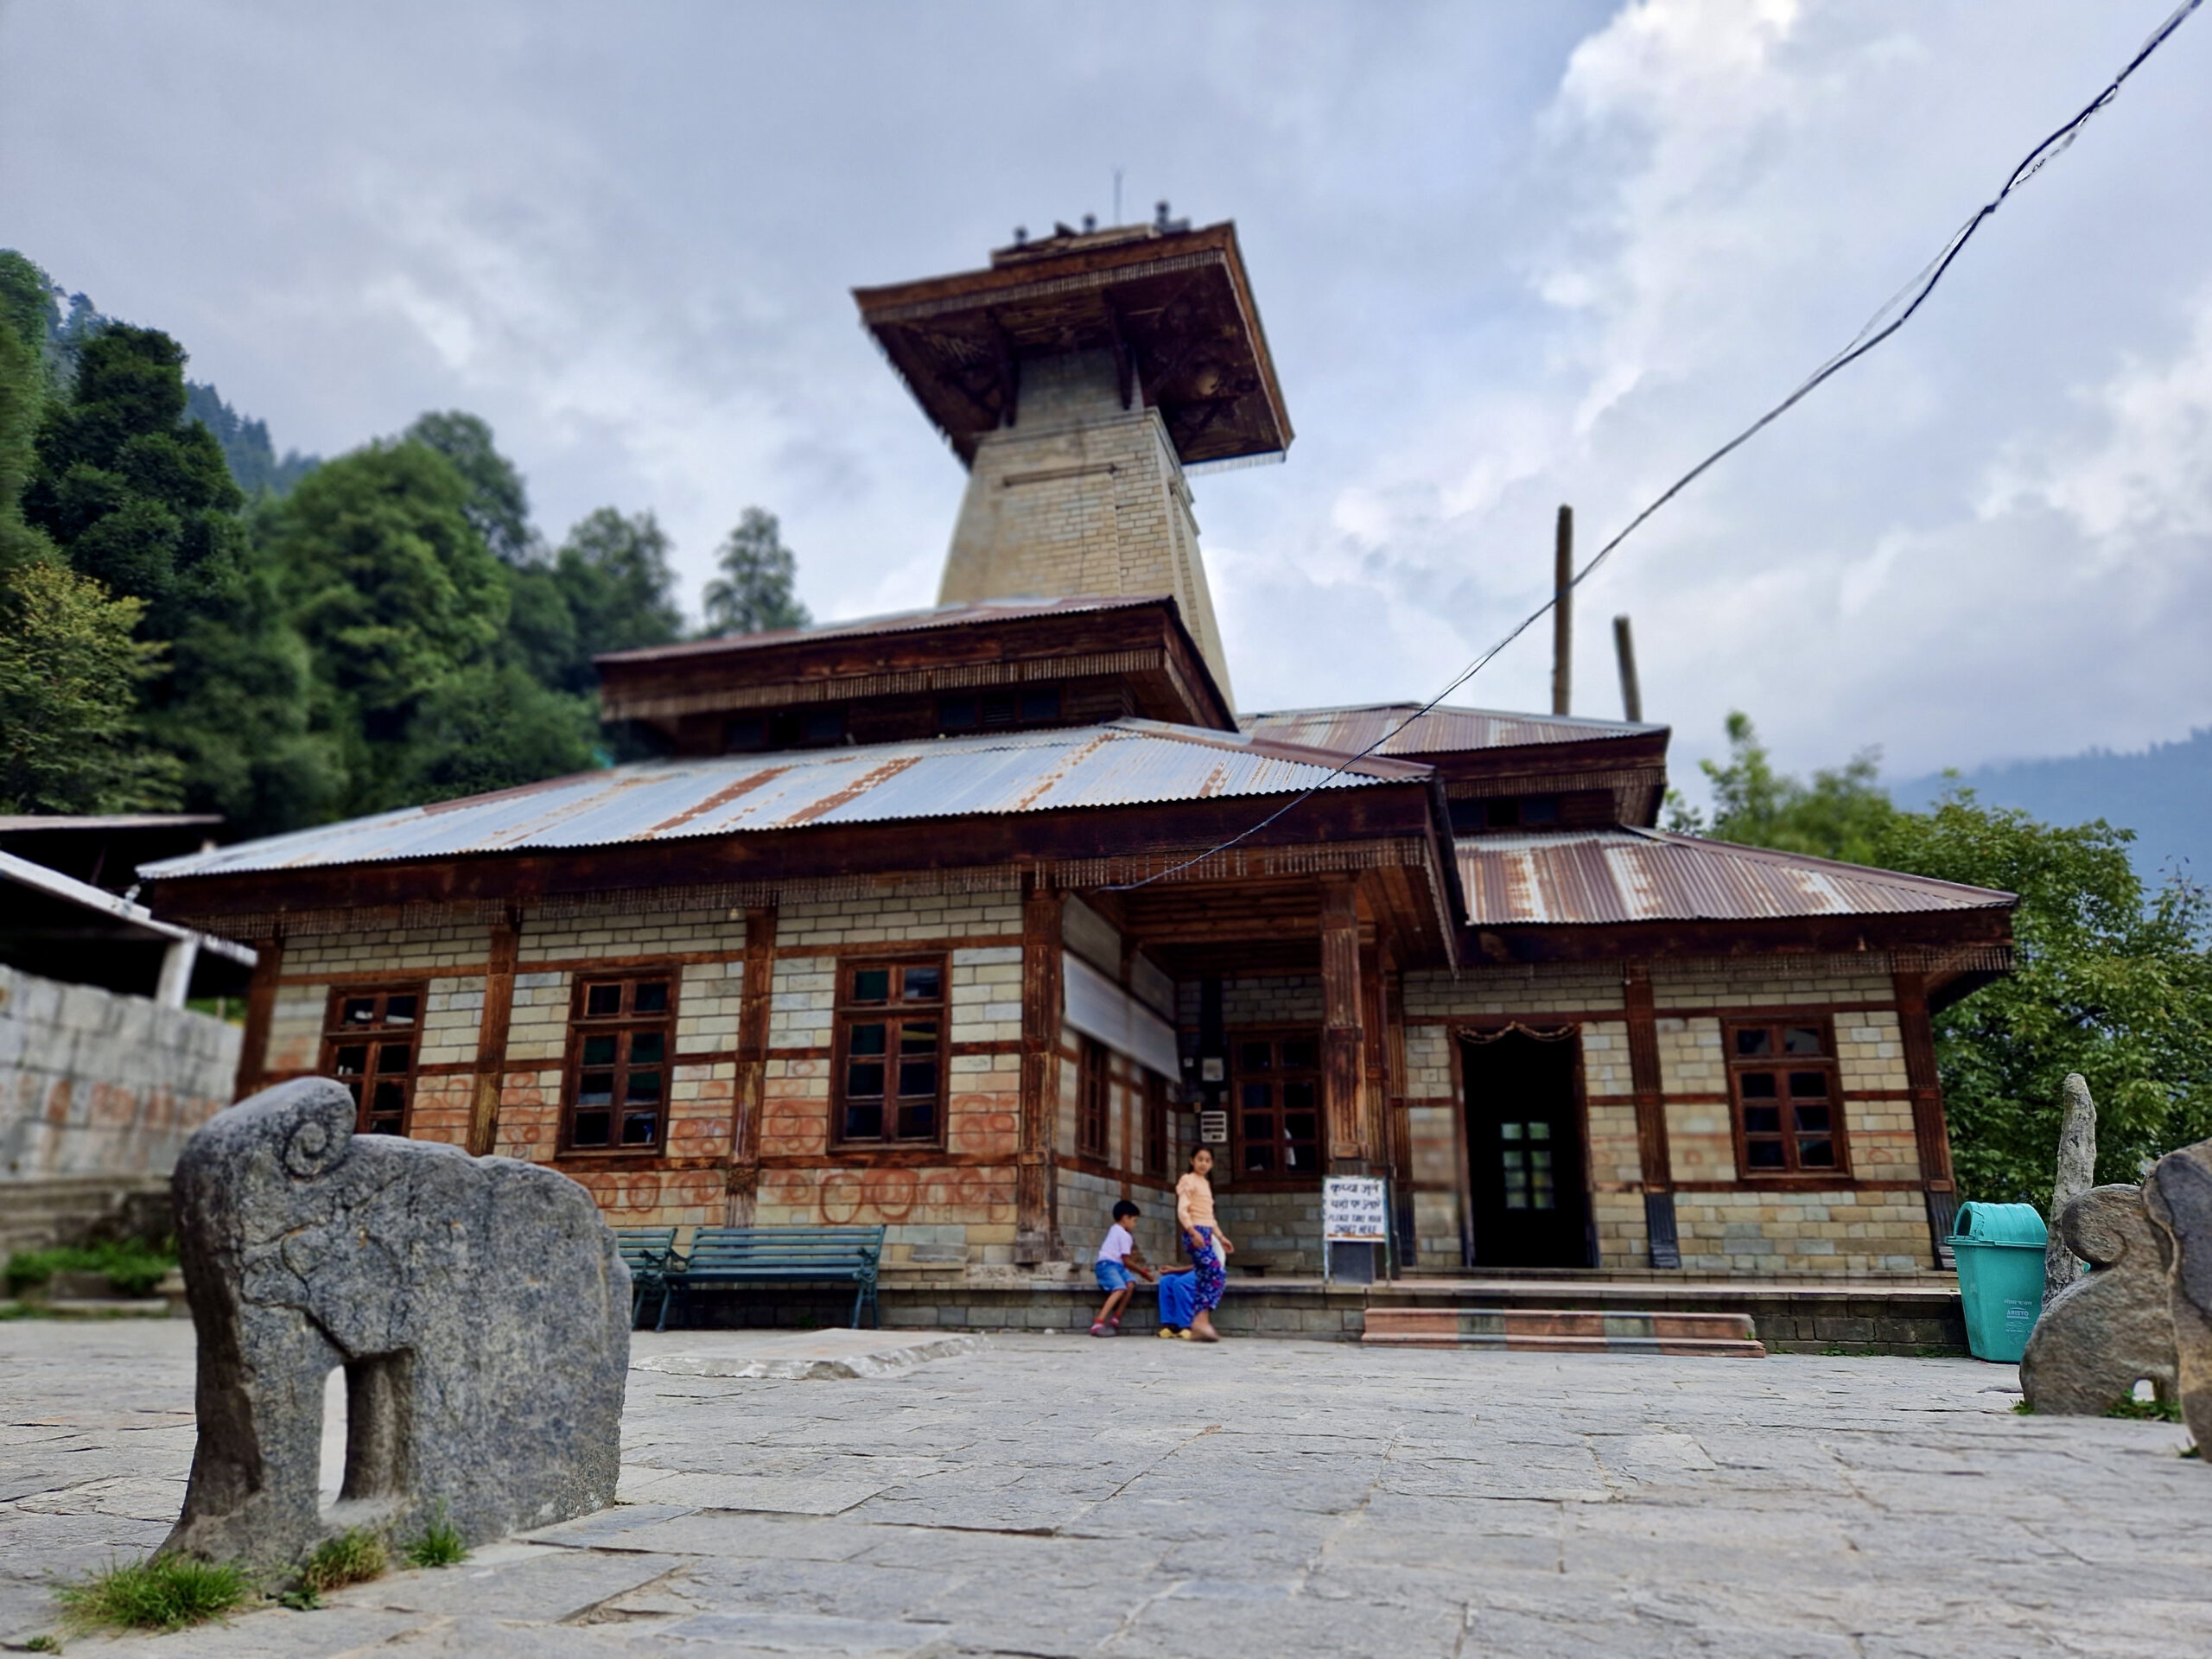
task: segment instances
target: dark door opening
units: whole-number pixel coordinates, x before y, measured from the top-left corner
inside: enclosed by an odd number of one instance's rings
[[[1493,1039],[1467,1039],[1462,1045],[1473,1219],[1473,1262],[1481,1266],[1581,1268],[1591,1264],[1578,1092],[1574,1085],[1580,1045],[1572,1032],[1549,1039],[1512,1030]]]

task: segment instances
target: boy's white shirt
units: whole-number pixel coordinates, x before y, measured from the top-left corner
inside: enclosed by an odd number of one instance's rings
[[[1126,1226],[1117,1222],[1109,1230],[1097,1252],[1096,1260],[1121,1264],[1135,1247],[1133,1236]]]

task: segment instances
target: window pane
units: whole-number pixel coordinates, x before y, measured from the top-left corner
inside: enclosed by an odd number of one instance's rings
[[[1243,1134],[1246,1140],[1258,1141],[1271,1141],[1274,1135],[1274,1122],[1271,1112],[1247,1112],[1243,1117]]]
[[[633,1011],[640,1014],[664,1013],[668,1006],[668,983],[664,981],[640,982],[635,986],[632,1006]]]
[[[604,1147],[608,1144],[611,1127],[611,1114],[605,1110],[577,1112],[574,1117],[571,1144],[575,1147]]]
[[[883,1128],[883,1109],[880,1103],[849,1103],[845,1109],[844,1137],[848,1139],[880,1139]]]
[[[618,1015],[621,1013],[622,985],[617,983],[589,985],[586,992],[586,1013],[588,1017],[602,1017]]]
[[[1769,1072],[1747,1072],[1741,1075],[1741,1092],[1745,1099],[1771,1099],[1777,1096],[1777,1075]]]
[[[724,725],[724,743],[726,750],[739,751],[759,750],[766,747],[768,741],[767,723],[765,716],[756,715],[731,717]]]
[[[1534,796],[1522,798],[1520,803],[1520,821],[1524,825],[1550,824],[1557,823],[1560,815],[1557,796]]]
[[[900,1052],[904,1055],[933,1054],[937,1051],[938,1027],[935,1020],[907,1020],[902,1024]],[[1103,1058],[1101,1054],[1099,1064],[1103,1065]]]
[[[626,1146],[651,1146],[657,1139],[658,1113],[625,1113],[621,1142]]]
[[[1821,1071],[1794,1071],[1789,1074],[1789,1093],[1794,1097],[1824,1097],[1827,1093],[1827,1075]]]
[[[1831,1109],[1827,1104],[1818,1105],[1798,1105],[1794,1111],[1796,1129],[1802,1132],[1815,1132],[1825,1135],[1832,1130]]]
[[[1248,1071],[1263,1071],[1271,1069],[1273,1062],[1273,1045],[1265,1041],[1248,1041],[1240,1045],[1239,1069]]]
[[[587,1036],[582,1045],[582,1063],[588,1066],[611,1066],[617,1061],[618,1037],[612,1033]]]
[[[658,1031],[632,1033],[629,1059],[632,1065],[658,1065],[664,1059],[665,1033]]]
[[[852,999],[858,1002],[883,1002],[889,999],[891,974],[889,969],[861,969],[855,971],[852,982]]]
[[[376,1084],[371,1109],[372,1118],[387,1116],[396,1121],[404,1113],[404,1093],[403,1084],[394,1082],[380,1082]]]
[[[613,1104],[614,1081],[613,1071],[584,1071],[580,1075],[578,1089],[578,1105],[589,1107],[607,1106]]]
[[[948,730],[973,729],[978,723],[978,707],[976,700],[972,695],[941,698],[938,703],[938,721],[940,728]]]
[[[938,1068],[936,1061],[932,1059],[903,1059],[899,1069],[899,1090],[902,1098],[912,1099],[921,1096],[934,1099],[938,1090]]]
[[[386,1043],[378,1046],[378,1069],[380,1074],[387,1075],[406,1071],[409,1068],[411,1053],[411,1045]]]
[[[385,1023],[391,1025],[405,1025],[414,1023],[417,1012],[418,997],[410,995],[391,995],[385,1000]]]
[[[335,1072],[341,1077],[360,1076],[366,1069],[368,1049],[365,1044],[340,1046],[336,1051],[334,1064]]]
[[[1284,1166],[1287,1170],[1303,1171],[1318,1167],[1319,1161],[1315,1150],[1310,1144],[1303,1146],[1293,1144],[1283,1148]]]
[[[1500,1125],[1501,1139],[1507,1141],[1517,1141],[1522,1139],[1524,1126],[1519,1122],[1506,1122]],[[1514,1156],[1517,1158],[1518,1154],[1515,1153]]]
[[[1270,1085],[1263,1083],[1247,1083],[1242,1085],[1241,1092],[1243,1103],[1247,1109],[1262,1110],[1271,1109],[1273,1103],[1273,1094]]]
[[[849,1097],[859,1099],[880,1097],[884,1091],[887,1067],[880,1062],[855,1062],[849,1063],[846,1092]]]
[[[1809,1168],[1832,1168],[1836,1166],[1834,1143],[1830,1139],[1801,1139],[1799,1145],[1799,1160],[1801,1166]]]
[[[1533,1141],[1543,1141],[1550,1140],[1548,1122],[1533,1121],[1528,1124],[1528,1136]],[[1548,1160],[1549,1154],[1546,1151],[1534,1155]]]
[[[1018,707],[1017,698],[1012,691],[982,693],[980,697],[982,724],[987,728],[1001,727],[1014,724]]]
[[[1771,1043],[1772,1033],[1767,1027],[1738,1029],[1735,1033],[1735,1052],[1739,1057],[1758,1057],[1773,1053]]]
[[[1060,692],[1058,686],[1025,690],[1020,695],[1020,715],[1025,721],[1052,721],[1059,718],[1061,707]]]
[[[1805,1054],[1815,1055],[1824,1053],[1825,1046],[1821,1031],[1818,1027],[1794,1027],[1786,1029],[1784,1034],[1784,1052],[1792,1055]]]
[[[887,1052],[888,1025],[880,1022],[854,1024],[849,1029],[848,1053],[854,1056],[878,1056]]]
[[[806,741],[812,742],[834,742],[843,735],[845,721],[844,710],[841,709],[807,710],[803,718],[803,728]]]
[[[1314,1141],[1318,1140],[1318,1115],[1310,1112],[1286,1114],[1283,1124],[1284,1138],[1293,1141]]]
[[[936,1102],[932,1100],[901,1103],[898,1115],[898,1133],[900,1139],[932,1139],[936,1133]]]
[[[376,998],[349,998],[343,1002],[342,1023],[365,1025],[375,1023]]]
[[[661,1098],[662,1073],[657,1070],[632,1070],[627,1076],[625,1090],[626,1102],[631,1104],[658,1103]]]
[[[1754,1169],[1780,1169],[1785,1167],[1785,1154],[1782,1144],[1777,1141],[1756,1141],[1749,1143],[1746,1147],[1748,1166]]]
[[[1540,1148],[1531,1150],[1529,1155],[1529,1168],[1535,1172],[1548,1172],[1551,1166],[1551,1155],[1548,1150]]]
[[[916,1001],[936,1001],[941,995],[942,970],[936,966],[906,968],[903,973],[903,994],[906,1000]]]
[[[1282,1103],[1286,1109],[1297,1110],[1313,1110],[1316,1105],[1316,1087],[1312,1082],[1286,1082],[1282,1087]]]
[[[1782,1128],[1780,1108],[1777,1106],[1746,1106],[1744,1114],[1745,1132],[1751,1135],[1779,1133]]]
[[[1485,820],[1489,828],[1514,828],[1518,823],[1518,801],[1513,798],[1497,798],[1485,803]]]
[[[1284,1068],[1293,1070],[1313,1070],[1318,1064],[1318,1052],[1316,1045],[1309,1040],[1286,1041],[1282,1046],[1282,1060]]]
[[[1271,1143],[1262,1142],[1248,1142],[1244,1150],[1244,1169],[1249,1173],[1269,1173],[1274,1169],[1274,1149]]]

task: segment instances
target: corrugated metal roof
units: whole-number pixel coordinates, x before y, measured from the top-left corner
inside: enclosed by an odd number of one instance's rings
[[[1484,836],[1457,842],[1458,859],[1472,926],[1484,927],[1666,921],[1736,920],[2003,908],[2014,901],[2009,893],[1816,858],[1633,828],[1578,832]]]
[[[1254,735],[1341,753],[1361,753],[1395,727],[1402,727],[1375,752],[1382,754],[1408,756],[1427,753],[1575,743],[1665,732],[1662,726],[1441,706],[1423,715],[1418,703],[1389,704],[1281,711],[1239,715],[1240,727]]]
[[[669,760],[631,765],[270,837],[143,866],[139,874],[154,880],[564,849],[841,824],[1044,811],[1217,798],[1268,796],[1428,775],[1421,766],[1379,759],[1333,772],[1334,758],[1244,736],[1132,719],[1112,724],[885,745]]]
[[[1131,608],[1170,602],[1167,595],[1090,595],[1059,598],[1017,598],[970,601],[798,629],[785,629],[734,635],[601,654],[593,659],[598,663],[632,663],[671,660],[800,642],[951,627],[975,623],[1017,620],[1029,617]]]

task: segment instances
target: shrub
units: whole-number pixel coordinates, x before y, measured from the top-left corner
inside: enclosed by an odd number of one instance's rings
[[[442,1500],[436,1516],[422,1535],[407,1548],[404,1558],[410,1566],[422,1568],[446,1567],[465,1560],[468,1552],[460,1532],[447,1518],[445,1505]]]
[[[135,1239],[32,1251],[19,1251],[10,1255],[3,1274],[10,1294],[48,1283],[57,1272],[103,1273],[118,1295],[139,1298],[149,1294],[176,1264],[175,1257]]]
[[[137,1563],[113,1566],[55,1591],[67,1622],[79,1628],[114,1627],[167,1630],[200,1624],[233,1610],[248,1598],[250,1586],[238,1567],[228,1564],[211,1564],[183,1556],[154,1556]]]
[[[383,1540],[372,1532],[356,1528],[325,1540],[317,1546],[300,1571],[298,1585],[317,1595],[345,1586],[377,1579],[387,1570],[388,1560]]]

